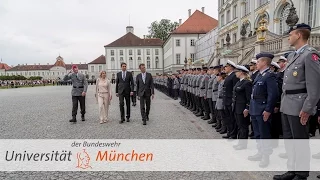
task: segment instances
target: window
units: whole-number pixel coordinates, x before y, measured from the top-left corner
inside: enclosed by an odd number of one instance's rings
[[[43,71],[42,73],[43,77],[45,74]]]
[[[133,58],[131,57],[129,57],[129,69],[133,69]]]
[[[291,6],[288,2],[284,7],[282,11],[281,10],[280,19],[280,30],[279,32],[281,35],[285,33],[289,28],[289,26],[285,23],[287,22],[285,22],[289,14],[289,13]]]
[[[138,57],[138,65],[140,65],[142,63],[141,58],[142,57]]]
[[[193,53],[191,53],[190,56],[192,60],[193,63],[195,59],[195,54]]]
[[[103,71],[102,70],[102,65],[99,65],[99,72]]]
[[[132,50],[129,50],[129,55],[132,55]]]
[[[142,50],[138,49],[137,54],[140,55],[141,55],[141,51]]]
[[[25,76],[26,75],[29,73],[25,72]]]
[[[155,68],[158,69],[159,67],[159,58],[157,56],[155,59]]]
[[[180,45],[180,39],[176,39],[176,46],[179,47]]]
[[[120,54],[122,57],[123,53],[123,50],[120,50]]]
[[[159,49],[155,49],[155,55],[159,55]]]
[[[91,72],[94,72],[94,66],[91,66]]]
[[[123,62],[124,61],[123,57],[120,57],[120,62]]]
[[[57,72],[58,77],[59,76],[59,72]],[[37,74],[40,75],[40,73]]]
[[[233,8],[233,19],[237,18],[237,6],[236,4]]]
[[[150,69],[150,61],[147,61],[147,68]]]
[[[176,54],[176,64],[180,64],[180,59],[181,55],[180,54]]]
[[[315,6],[315,0],[308,0],[308,26],[309,24],[312,28],[313,27],[315,26],[315,22],[314,21],[316,16],[316,12],[314,8]]]
[[[226,23],[229,23],[230,21],[230,10],[228,10],[226,16]]]
[[[195,40],[193,39],[190,40],[190,45],[193,46],[195,46]]]
[[[237,40],[237,34],[235,33],[233,34],[233,38],[234,40],[232,41],[236,42]]]
[[[111,69],[115,69],[115,61],[113,57],[111,60]],[[121,59],[122,57],[119,58]],[[121,60],[120,60],[120,61],[121,61]]]
[[[150,57],[148,55],[147,60],[148,61],[150,61]]]
[[[224,26],[224,15],[222,15],[221,18],[221,26]]]
[[[114,50],[111,50],[111,56],[114,56]]]
[[[246,0],[244,7],[244,16],[248,15],[250,12],[250,0]]]
[[[147,55],[150,55],[150,49],[147,49]]]

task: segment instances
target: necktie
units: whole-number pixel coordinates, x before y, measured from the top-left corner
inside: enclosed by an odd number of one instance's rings
[[[125,79],[125,72],[122,72],[122,77],[124,81]]]

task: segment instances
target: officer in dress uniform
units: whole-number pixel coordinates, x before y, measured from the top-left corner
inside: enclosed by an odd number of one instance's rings
[[[197,84],[198,72],[196,68],[194,68],[194,72],[192,80],[192,91],[193,103],[193,107],[191,111],[195,114],[199,113],[199,110],[197,106],[198,106],[196,96],[196,90],[197,90],[196,88]]]
[[[210,118],[210,110],[209,105],[207,99],[208,84],[210,76],[207,74],[208,69],[207,67],[203,67],[201,73],[202,78],[199,87],[199,96],[201,100],[201,104],[203,108],[204,112],[204,116],[200,119],[206,120],[209,120]],[[211,101],[212,103],[212,100]]]
[[[179,91],[180,97],[180,105],[183,105],[185,102],[185,96],[183,88],[184,90],[184,83],[185,73],[185,69],[182,69],[180,72],[179,77],[180,75],[179,79],[180,77],[180,90],[179,88],[180,93]]]
[[[237,137],[237,127],[236,122],[233,111],[232,110],[232,104],[233,90],[235,85],[239,80],[236,76],[234,70],[237,66],[235,63],[229,60],[228,60],[226,65],[225,68],[225,74],[226,72],[228,76],[226,78],[224,84],[224,90],[225,90],[224,94],[224,98],[223,100],[225,108],[225,115],[226,117],[224,119],[225,124],[227,127],[227,135],[223,136],[223,138],[230,139],[236,139]]]
[[[193,85],[192,85],[194,73],[193,69],[193,67],[190,71],[188,78],[188,92],[189,102],[189,106],[187,108],[190,110],[194,109],[193,108],[193,100],[192,91]]]
[[[319,58],[320,56],[319,52],[307,44],[311,31],[311,27],[306,24],[298,24],[290,29],[289,38],[289,44],[295,47],[296,51],[288,56],[288,63],[285,69],[283,83],[283,91],[280,110],[282,113],[282,117],[283,139],[309,139],[308,128],[307,124],[310,116],[314,115],[316,112],[316,107],[320,97],[320,62]],[[285,146],[288,157],[288,161],[287,164],[289,171],[284,174],[274,176],[274,179],[306,179],[309,175],[309,171],[298,171],[299,169],[307,170],[310,165],[310,151],[309,142],[305,140],[298,143],[290,141],[285,141]]]
[[[233,147],[237,150],[247,149],[247,140],[249,136],[249,129],[250,121],[249,108],[252,90],[252,82],[250,78],[249,71],[246,67],[239,65],[236,69],[236,76],[240,79],[236,84],[234,87],[233,92],[233,108],[234,114],[238,128],[238,139],[240,139],[237,145]]]
[[[197,68],[198,76],[197,74],[196,85],[196,90],[195,94],[198,108],[198,113],[196,113],[194,114],[198,117],[200,117],[204,116],[204,112],[203,114],[204,109],[201,103],[200,90],[201,90],[200,88],[200,84],[202,80],[205,77],[201,74],[202,70],[201,68]]]
[[[218,130],[219,129],[221,128],[221,121],[218,121],[217,118],[218,113],[216,108],[216,104],[218,97],[218,90],[219,82],[217,80],[217,76],[221,71],[221,65],[218,65],[213,67],[213,76],[212,91],[212,95],[213,111],[214,111],[212,115],[212,121],[210,122],[209,120],[208,124],[215,123],[211,126]]]
[[[172,77],[173,85],[172,89],[173,87],[173,96],[174,100],[177,100],[179,95],[180,83],[178,78],[176,74],[173,74]]]
[[[190,70],[186,70],[184,74],[183,82],[184,86],[183,90],[185,101],[184,99],[184,103],[183,106],[188,107],[189,105],[189,99],[188,92],[189,84],[188,86],[189,76]]]
[[[224,103],[223,104],[224,90],[224,85],[225,79],[227,75],[226,73],[222,72],[221,72],[217,74],[218,89],[217,94],[218,97],[216,103],[215,109],[217,109],[217,118],[216,116],[217,122],[217,127],[221,127],[220,128],[216,128],[217,130],[220,134],[224,134],[227,132],[227,128],[224,123],[223,119],[225,118]]]
[[[257,70],[259,70],[259,73],[253,83],[253,87],[250,104],[249,113],[251,116],[255,139],[264,139],[262,140],[258,141],[258,153],[255,155],[247,157],[251,161],[260,161],[259,166],[263,168],[269,166],[269,157],[272,153],[272,149],[271,144],[267,139],[271,139],[271,114],[273,113],[276,102],[279,95],[277,82],[276,80],[276,76],[270,69],[271,63],[274,56],[268,53],[261,53],[256,55],[257,63]]]
[[[211,120],[207,122],[209,123],[207,124],[211,124],[216,123],[216,120],[214,116],[214,108],[212,98],[213,90],[212,90],[214,79],[215,81],[216,76],[217,75],[213,74],[214,67],[210,67],[208,71],[209,80],[208,81],[208,86],[206,94],[206,99],[209,106],[209,108],[211,115]]]
[[[259,72],[256,68],[257,60],[254,59],[253,58],[249,64],[251,79],[253,82],[257,76]],[[254,139],[254,133],[252,123],[252,121],[250,121],[251,133],[249,135],[250,138]]]

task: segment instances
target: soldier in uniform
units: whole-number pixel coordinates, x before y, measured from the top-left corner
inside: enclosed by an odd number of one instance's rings
[[[277,73],[280,68],[280,67],[276,62],[272,61],[271,63],[270,70],[276,73],[277,75]]]
[[[137,91],[136,77],[134,75],[134,71],[130,72],[132,73],[134,86],[133,92],[133,96],[131,96],[132,104],[133,102],[132,106],[136,106],[136,101],[137,97],[136,99],[137,96],[136,92],[137,94],[136,89]]]
[[[208,74],[207,73],[208,69],[207,67],[203,67],[201,73],[202,78],[201,79],[199,87],[199,95],[204,112],[204,116],[200,119],[206,120],[209,120],[210,118],[210,110],[209,105],[207,99],[207,95],[209,79],[210,78]],[[210,98],[211,102],[213,101]]]
[[[192,111],[194,107],[192,91],[193,87],[192,81],[193,83],[194,70],[192,69],[191,68],[190,73],[188,77],[188,92],[189,102],[189,106],[187,108]]]
[[[185,102],[185,96],[183,88],[184,90],[184,83],[185,73],[185,69],[182,69],[180,72],[179,76],[180,82],[180,87],[179,91],[180,97],[180,105],[183,105]]]
[[[249,136],[249,129],[250,121],[249,108],[252,90],[252,82],[250,78],[249,71],[246,67],[239,65],[236,69],[236,76],[240,79],[236,84],[234,87],[233,92],[233,108],[234,114],[238,128],[238,139],[240,139],[238,144],[233,147],[237,150],[247,149],[247,140]]]
[[[257,70],[259,70],[259,73],[253,83],[253,87],[250,104],[249,113],[251,116],[255,139],[263,139],[258,142],[258,153],[255,155],[247,157],[251,161],[260,161],[259,166],[263,168],[269,166],[269,157],[272,153],[272,148],[270,142],[266,139],[271,139],[271,114],[273,113],[276,102],[279,95],[277,82],[276,80],[276,76],[270,69],[271,63],[274,56],[271,54],[265,53],[261,53],[256,55],[257,63]]]
[[[198,106],[196,99],[196,92],[197,80],[196,82],[198,75],[197,76],[198,72],[196,68],[194,68],[194,70],[192,80],[192,87],[191,92],[193,100],[193,109],[192,107],[191,111],[196,114],[197,112],[198,114],[198,110],[197,106]]]
[[[172,76],[173,86],[172,88],[173,92],[173,96],[174,100],[177,100],[179,95],[180,83],[178,78],[176,74],[173,74]]]
[[[200,84],[204,76],[201,73],[202,69],[201,68],[197,68],[197,76],[196,81],[195,94],[197,106],[197,110],[198,109],[197,113],[194,114],[198,117],[204,116],[203,110],[204,112],[204,110],[201,103],[200,90]]]
[[[249,68],[250,71],[251,79],[254,81],[258,73],[259,73],[257,69],[256,68],[257,60],[254,59],[253,58],[249,64],[250,70]]]
[[[289,44],[295,47],[296,51],[288,56],[288,63],[285,69],[283,83],[283,91],[280,110],[282,113],[282,117],[283,139],[309,139],[308,122],[310,116],[315,115],[317,104],[320,98],[320,88],[319,84],[320,80],[320,67],[319,52],[307,44],[311,31],[311,27],[306,24],[298,24],[290,29],[289,38]],[[309,171],[294,171],[297,169],[308,169],[310,165],[310,149],[308,141],[300,141],[297,143],[285,141],[285,146],[288,157],[288,161],[287,164],[289,171],[281,175],[275,175],[273,179],[306,179],[309,175]]]
[[[234,70],[237,66],[235,63],[229,60],[228,60],[226,65],[225,68],[225,73],[227,73],[227,78],[225,79],[224,86],[224,98],[223,100],[225,108],[225,115],[226,117],[224,118],[225,124],[227,128],[227,135],[223,136],[223,138],[230,139],[236,139],[237,137],[237,127],[236,122],[233,111],[232,110],[232,104],[233,90],[235,85],[239,80],[236,76]]]
[[[85,112],[86,114],[85,107],[85,97],[87,92],[88,84],[87,79],[86,79],[84,74],[78,72],[78,68],[75,64],[74,66],[73,64],[72,69],[64,78],[64,82],[65,81],[71,80],[73,85],[72,92],[71,91],[72,97],[72,105],[73,103],[72,110],[72,119],[68,121],[71,122],[75,123],[77,122],[76,118],[78,107],[78,100],[80,104],[81,113],[81,117],[82,121],[85,121]]]
[[[211,123],[210,121],[208,122],[209,124],[214,123],[216,123],[211,126],[218,130],[219,129],[222,127],[221,118],[218,121],[217,115],[218,115],[216,107],[216,103],[218,98],[218,92],[219,82],[217,80],[217,76],[221,71],[221,65],[220,65],[213,67],[213,75],[212,90],[212,98],[213,108],[212,119]]]
[[[227,76],[226,73],[222,72],[221,72],[217,74],[217,79],[216,77],[218,84],[217,99],[215,108],[217,111],[217,117],[216,115],[217,121],[217,127],[220,126],[220,128],[216,128],[218,133],[222,134],[225,134],[227,131],[227,129],[225,125],[223,120],[225,117],[224,105],[223,101],[224,87],[223,87],[226,76]]]
[[[213,96],[213,91],[212,89],[214,80],[216,79],[216,76],[213,71],[214,71],[214,67],[210,67],[208,71],[209,80],[208,81],[208,86],[206,94],[206,99],[209,106],[209,108],[211,115],[211,120],[207,122],[209,123],[207,124],[211,124],[216,123],[216,118],[215,120],[214,113],[215,105],[213,105],[212,94]]]

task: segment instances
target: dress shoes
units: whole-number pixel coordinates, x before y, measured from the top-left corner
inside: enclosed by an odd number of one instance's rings
[[[259,167],[262,168],[266,168],[269,164],[269,156],[263,155],[261,160],[259,164]]]
[[[197,118],[198,117],[203,116],[203,113],[199,112],[198,114],[195,114]]]
[[[127,122],[130,122],[130,118],[127,118]]]
[[[132,107],[133,105],[135,108],[136,104],[137,103],[133,103]]]
[[[307,180],[307,178],[305,177],[300,177],[297,175],[292,179],[295,180]]]
[[[68,121],[71,122],[76,123],[77,121],[75,115],[73,118]]]
[[[222,126],[221,125],[217,125],[216,127],[215,125],[215,129],[218,129],[216,130],[221,129]],[[214,125],[211,126],[214,127],[215,123]]]
[[[207,114],[201,119],[205,120],[209,120],[210,118],[211,117]]]
[[[85,121],[85,117],[83,116],[81,116],[81,120],[84,121]]]
[[[279,157],[283,159],[288,159],[288,157],[287,153],[281,153],[280,152]]]
[[[146,122],[146,120],[143,120],[143,125],[147,125]]]
[[[277,175],[273,176],[273,180],[291,180],[296,177],[295,173],[291,172],[287,172],[281,175]]]
[[[227,135],[223,136],[221,136],[223,137],[221,138],[228,139],[231,137]]]
[[[316,159],[320,159],[320,153],[319,153],[312,155],[312,158]]]
[[[126,121],[123,119],[119,121],[119,124],[121,124]]]
[[[252,156],[249,156],[248,159],[250,161],[261,161],[262,159],[262,154],[258,153]]]
[[[226,134],[227,132],[227,130],[222,130],[218,132],[221,134]]]

